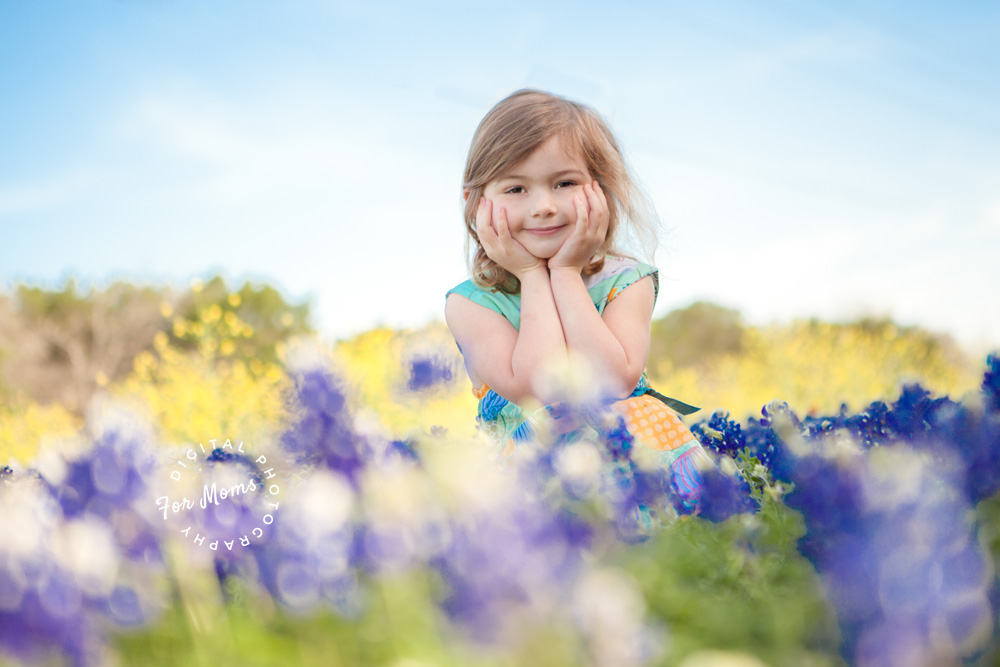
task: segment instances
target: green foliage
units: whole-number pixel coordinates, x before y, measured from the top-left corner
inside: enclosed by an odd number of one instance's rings
[[[757,456],[752,454],[750,448],[743,448],[734,461],[738,470],[751,489],[751,495],[758,504],[763,503],[765,494],[769,492],[778,492],[774,489],[770,471],[762,464]]]
[[[265,365],[279,362],[278,346],[292,337],[313,332],[309,319],[309,303],[292,305],[275,289],[268,285],[255,286],[247,281],[238,291],[230,292],[224,280],[218,276],[205,283],[197,283],[177,302],[170,341],[181,349],[196,349],[207,336],[217,339],[229,338],[232,348],[226,356],[243,361],[256,360]]]
[[[741,317],[737,311],[706,302],[699,301],[685,308],[673,311],[651,324],[650,362],[668,360],[675,369],[701,364],[709,357],[740,353],[743,328]]]
[[[516,667],[529,664],[539,667],[570,667],[581,663],[576,637],[556,623],[540,628],[519,647],[492,647],[470,643],[449,632],[447,622],[440,617],[434,602],[437,593],[434,581],[421,570],[376,576],[364,583],[370,590],[365,608],[357,618],[348,618],[323,609],[298,617],[278,609],[267,595],[248,587],[240,578],[230,577],[223,584],[229,603],[213,603],[208,595],[195,604],[189,590],[184,604],[172,604],[157,624],[140,632],[117,634],[116,643],[123,664],[206,667],[234,664],[251,666],[294,665],[332,667],[395,665],[458,667]]]
[[[40,403],[59,403],[79,416],[97,391],[130,375],[138,354],[153,351],[158,334],[171,335],[171,342],[183,351],[214,346],[210,352],[221,350],[230,360],[255,361],[255,367],[279,362],[279,346],[291,336],[311,332],[308,303],[290,305],[274,287],[244,284],[239,291],[231,294],[220,276],[204,284],[198,282],[178,296],[170,286],[143,286],[121,281],[82,293],[71,278],[60,290],[19,284],[13,297],[0,300],[0,395],[9,398],[20,393]]]
[[[669,649],[662,664],[675,664],[685,656],[702,648],[726,649],[754,655],[773,666],[842,665],[837,651],[839,642],[834,615],[822,593],[820,581],[812,565],[797,552],[796,540],[806,532],[800,516],[772,497],[766,497],[758,515],[739,515],[717,525],[697,518],[682,520],[662,530],[646,543],[622,549],[621,562],[631,572],[643,590],[651,616],[662,621],[669,630]]]
[[[381,574],[362,583],[369,592],[357,617],[347,618],[325,610],[294,617],[276,606],[266,594],[238,578],[228,577],[223,584],[225,604],[209,577],[193,581],[191,571],[182,567],[174,602],[156,625],[136,633],[118,633],[116,642],[123,664],[206,666],[225,664],[260,665],[425,665],[491,667],[535,666],[566,667],[587,663],[578,636],[567,619],[552,618],[534,628],[518,645],[490,646],[475,644],[453,632],[436,607],[442,591],[440,581],[421,569]],[[797,553],[795,542],[805,532],[801,517],[773,498],[767,498],[759,514],[738,516],[719,525],[694,517],[667,526],[645,544],[613,546],[607,561],[627,571],[639,585],[647,602],[647,620],[666,631],[665,650],[656,664],[673,665],[692,653],[709,647],[753,655],[774,666],[839,666],[837,626],[813,567]]]

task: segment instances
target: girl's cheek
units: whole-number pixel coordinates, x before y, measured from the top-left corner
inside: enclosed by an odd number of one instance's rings
[[[575,207],[574,198],[583,196],[583,192],[582,188],[566,188],[563,195],[563,204],[566,208],[575,212]]]

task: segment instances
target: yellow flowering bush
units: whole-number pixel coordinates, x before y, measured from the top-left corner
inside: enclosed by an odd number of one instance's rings
[[[757,413],[763,405],[775,399],[783,400],[800,414],[837,412],[843,402],[853,409],[861,409],[874,400],[894,400],[903,384],[917,380],[931,392],[958,397],[977,388],[980,378],[977,365],[961,358],[952,358],[946,348],[918,332],[901,331],[890,323],[839,325],[813,321],[766,327],[750,327],[744,330],[739,353],[726,354],[711,358],[702,364],[675,369],[668,360],[651,360],[649,371],[654,385],[663,392],[705,408],[696,418],[706,417],[718,408],[728,410],[737,418]]]
[[[287,380],[279,364],[232,357],[238,340],[247,336],[253,330],[231,312],[223,313],[215,303],[202,311],[194,325],[176,317],[172,323],[175,336],[184,335],[194,346],[189,352],[171,345],[168,335],[161,332],[154,340],[154,350],[142,352],[135,358],[132,373],[114,388],[114,394],[122,398],[137,400],[149,411],[151,420],[161,429],[161,436],[170,443],[199,443],[214,438],[230,437],[251,440],[265,438],[280,425],[284,413],[283,398]],[[164,315],[170,316],[170,308],[164,308]]]
[[[6,404],[0,403],[0,468],[6,465],[33,461],[40,445],[45,441],[69,437],[76,433],[82,425],[82,421],[60,404],[43,405],[19,395]]]

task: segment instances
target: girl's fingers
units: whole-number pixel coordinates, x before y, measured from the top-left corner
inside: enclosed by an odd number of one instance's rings
[[[483,228],[489,232],[496,233],[491,218],[491,202],[484,199],[477,215],[477,225]]]
[[[591,184],[585,184],[583,188],[588,210],[588,216],[589,228],[599,224],[599,214],[598,203]]]
[[[490,213],[491,207],[491,201],[481,198],[480,205],[476,216],[477,230],[480,241],[489,256],[490,249],[495,246],[497,239],[497,235],[492,222]]]
[[[501,237],[509,237],[509,228],[505,210],[502,206],[497,213],[496,219],[497,221],[497,234]]]
[[[481,196],[477,206],[476,213],[476,220],[477,228],[482,226],[483,215],[485,206],[485,198]]]
[[[592,185],[588,185],[585,189],[587,193],[590,204],[592,218],[600,223],[607,213],[607,207],[606,200],[596,181]]]
[[[599,236],[603,239],[606,234],[610,217],[605,196],[596,180],[590,189],[592,208],[591,214],[596,223],[596,229]]]
[[[583,197],[578,196],[574,196],[574,202],[577,213],[577,223],[576,228],[581,231],[585,231],[589,223],[589,219],[588,206]]]
[[[496,234],[497,228],[493,213],[494,213],[494,205],[493,201],[487,199],[485,203],[485,209],[484,214],[486,219],[489,223],[491,230]]]
[[[599,203],[594,192],[593,184],[584,184],[584,192],[586,196],[588,206],[588,210],[592,217]]]
[[[593,185],[593,189],[597,197],[600,202],[602,208],[605,210],[608,208],[606,196],[598,181],[594,179]]]

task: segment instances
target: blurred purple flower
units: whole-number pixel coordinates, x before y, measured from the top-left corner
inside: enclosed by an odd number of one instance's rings
[[[740,475],[732,476],[715,467],[702,472],[701,494],[698,505],[698,515],[714,522],[721,522],[736,514],[756,511],[757,506],[751,495],[751,490],[749,485]]]
[[[982,385],[982,389],[985,400],[985,407],[988,412],[995,413],[1000,413],[1000,353],[995,353],[988,356],[987,361],[987,369],[985,373]]]
[[[839,617],[845,659],[854,664],[890,664],[913,655],[951,661],[969,656],[982,647],[984,633],[993,625],[987,590],[992,571],[969,520],[968,479],[976,489],[985,486],[982,469],[995,470],[996,441],[982,431],[987,422],[961,404],[934,398],[918,386],[907,386],[891,410],[874,403],[864,417],[848,417],[843,409],[838,417],[809,419],[802,423],[802,436],[789,429],[789,437],[801,437],[811,452],[797,457],[780,438],[775,459],[795,487],[785,498],[787,505],[802,512],[808,532],[799,540],[800,551],[816,565]],[[840,429],[852,434],[861,447],[838,452],[827,448]],[[970,454],[979,456],[978,472],[966,463]],[[907,637],[905,645],[886,636],[895,631]],[[767,409],[764,420],[774,423]],[[907,646],[921,647],[915,654]],[[798,422],[788,419],[785,428]]]
[[[293,399],[293,422],[280,439],[284,448],[296,456],[299,462],[323,466],[342,474],[356,485],[368,450],[368,441],[353,430],[353,421],[349,411],[342,383],[329,371],[320,367],[312,367],[294,374],[295,392]]]
[[[297,613],[310,612],[322,607],[331,608],[345,616],[355,615],[359,609],[361,594],[357,574],[360,558],[358,526],[355,514],[356,492],[347,478],[339,473],[319,468],[310,474],[282,505],[270,528],[274,531],[270,540],[260,544],[252,544],[250,550],[254,558],[254,574],[272,597],[286,608]]]
[[[40,479],[25,478],[0,492],[0,523],[8,533],[0,543],[0,650],[28,662],[59,660],[78,665],[98,665],[106,642],[106,629],[96,613],[110,593],[120,564],[111,528],[100,518],[93,516],[66,522],[59,506]]]
[[[68,518],[74,518],[86,512],[105,518],[109,517],[117,510],[129,507],[146,496],[148,489],[147,481],[155,468],[155,461],[149,439],[151,435],[132,424],[126,425],[115,424],[103,431],[80,456],[67,462],[67,470],[64,478],[53,483],[46,481],[53,494],[59,501],[64,515]]]
[[[442,356],[417,356],[409,360],[409,372],[408,389],[413,392],[428,390],[438,385],[450,382],[453,378],[452,361]]]
[[[592,533],[588,523],[566,511],[553,512],[534,501],[526,499],[514,504],[504,513],[477,514],[458,518],[453,524],[451,545],[431,563],[442,575],[447,591],[440,605],[452,622],[465,629],[473,639],[485,642],[493,641],[503,634],[505,624],[520,613],[538,613],[548,603],[566,596],[581,567],[583,550],[589,546]]]

